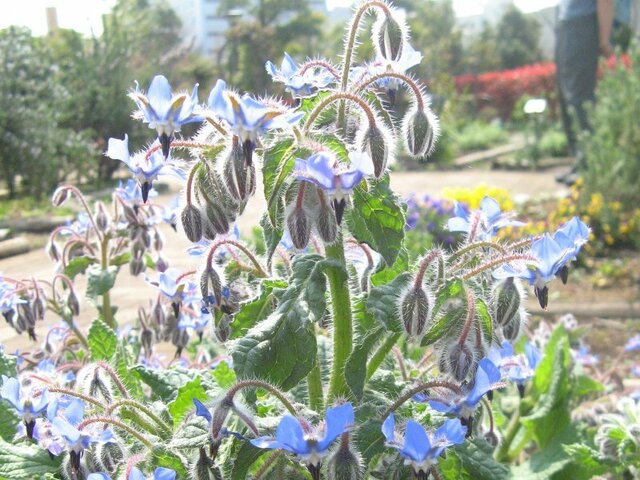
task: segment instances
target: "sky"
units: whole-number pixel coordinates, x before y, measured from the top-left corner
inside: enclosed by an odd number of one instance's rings
[[[59,26],[63,28],[72,28],[89,36],[93,31],[98,35],[101,31],[101,15],[109,11],[116,0],[0,0],[0,29],[13,24],[27,26],[36,35],[43,35],[47,30],[45,7],[56,6]],[[489,7],[494,0],[453,0],[454,7],[459,15],[470,15],[479,13],[483,7]],[[559,0],[515,0],[516,5],[524,11],[527,12],[557,4]],[[329,7],[342,6],[349,3],[349,0],[327,0]]]

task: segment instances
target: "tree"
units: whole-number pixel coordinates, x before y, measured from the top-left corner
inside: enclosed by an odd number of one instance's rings
[[[512,69],[521,66],[538,62],[541,58],[541,52],[539,46],[540,24],[535,18],[526,16],[516,7],[512,5],[504,13],[498,25],[496,35],[496,43],[501,62],[502,69]]]
[[[466,72],[474,74],[497,70],[501,69],[501,59],[498,51],[496,33],[494,28],[488,23],[484,23],[482,30],[469,41],[465,49],[465,56],[464,63]]]
[[[65,106],[71,97],[70,92],[59,80],[50,50],[39,39],[32,37],[27,29],[12,27],[0,32],[0,63],[3,73],[0,77],[0,163],[3,173],[2,177],[11,197],[17,195],[19,187],[26,193],[39,198],[50,193],[55,185],[73,174],[85,176],[91,170],[86,166],[94,151],[86,131],[81,129],[74,130],[65,126],[64,122],[70,115],[65,113]]]
[[[218,56],[220,75],[236,87],[244,91],[262,92],[272,89],[272,83],[264,68],[265,62],[270,59],[278,66],[285,51],[301,59],[317,50],[315,45],[321,37],[324,17],[311,11],[307,0],[239,0],[222,0],[218,13],[225,15],[233,9],[244,11],[242,18],[231,18],[229,28],[225,33],[226,41]]]

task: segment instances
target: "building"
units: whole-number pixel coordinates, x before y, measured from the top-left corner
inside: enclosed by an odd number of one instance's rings
[[[244,12],[242,8],[233,8],[226,11],[221,11],[220,0],[157,0],[165,1],[171,6],[182,21],[182,30],[184,44],[189,46],[196,51],[207,57],[215,57],[225,42],[225,32],[232,25],[234,21],[242,16]],[[327,14],[326,0],[309,0],[309,6],[311,10]],[[287,21],[284,17],[281,21]]]

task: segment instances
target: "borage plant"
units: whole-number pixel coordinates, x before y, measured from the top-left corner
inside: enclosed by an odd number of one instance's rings
[[[127,139],[110,139],[107,155],[128,165],[139,187],[117,190],[111,212],[101,203],[93,211],[74,187],[60,187],[53,199],[57,205],[74,193],[86,209],[81,221],[55,232],[47,249],[61,270],[52,283],[1,278],[2,312],[9,323],[35,337],[34,323],[48,307],[67,323],[49,331],[43,362],[22,354],[2,356],[2,397],[13,406],[3,405],[0,475],[16,479],[38,474],[76,479],[267,478],[357,479],[362,478],[507,478],[511,471],[498,461],[512,460],[531,447],[547,448],[551,435],[535,430],[555,404],[538,411],[531,405],[563,387],[546,379],[556,365],[557,338],[541,362],[537,347],[518,341],[526,327],[524,278],[532,284],[543,309],[547,304],[549,283],[556,275],[567,281],[568,267],[588,237],[589,229],[577,218],[553,234],[505,245],[493,238],[498,228],[519,224],[487,197],[477,212],[457,208],[448,228],[462,233],[462,241],[449,251],[430,249],[412,266],[403,245],[406,209],[391,188],[388,169],[401,138],[407,153],[417,159],[429,155],[439,132],[423,86],[405,71],[422,58],[411,46],[406,25],[389,3],[373,0],[360,4],[347,30],[342,64],[312,59],[298,65],[287,54],[280,70],[268,62],[266,70],[294,96],[296,107],[275,99],[240,95],[219,79],[203,106],[196,94],[174,93],[165,77],[156,76],[145,94],[138,87],[131,94],[138,108],[133,114],[158,132],[157,140],[138,154],[130,154]],[[109,294],[120,266],[128,263],[134,275],[150,267],[159,271],[146,279],[159,290],[149,311],[142,305],[134,330],[123,329]],[[178,271],[157,255],[163,243],[155,225],[164,218],[174,225],[176,216],[201,263],[199,270]],[[261,181],[267,209],[260,223],[265,238],[259,254],[239,239],[232,228]],[[185,181],[179,212],[152,205],[153,181],[162,173],[176,173]],[[99,309],[87,335],[74,320],[79,308],[72,277],[83,272],[88,277],[88,293]],[[377,17],[372,36],[377,59],[360,65],[353,63],[362,21],[371,12]],[[406,87],[411,104],[402,117],[392,109],[400,86]],[[203,123],[194,138],[177,137],[182,123]],[[176,348],[176,359],[168,364],[158,352],[169,339]]]

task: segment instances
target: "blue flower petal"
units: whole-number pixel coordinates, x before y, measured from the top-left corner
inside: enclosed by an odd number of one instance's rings
[[[132,467],[128,477],[127,480],[146,480],[145,476],[144,475],[141,470],[140,470],[136,467]]]
[[[332,442],[340,435],[346,431],[349,427],[354,425],[355,421],[353,408],[351,403],[346,403],[337,407],[329,408],[326,413],[326,428],[324,438],[320,439],[318,443],[318,450],[321,452],[327,449]]]
[[[431,446],[429,439],[422,425],[412,420],[408,420],[406,426],[405,436],[403,448],[400,452],[403,456],[412,460],[417,463],[422,463],[426,458]]]
[[[195,398],[194,397],[193,402],[196,408],[196,415],[203,417],[207,420],[210,425],[212,421],[212,416],[208,408],[201,402],[197,399]]]
[[[21,414],[24,412],[23,405],[20,400],[20,385],[17,379],[13,378],[9,378],[3,375],[2,378],[3,379],[2,388],[0,392],[0,396],[6,400]]]
[[[382,432],[388,442],[394,442],[395,438],[395,422],[394,415],[390,414],[385,420],[382,425]]]
[[[156,468],[153,474],[153,480],[175,480],[176,478],[176,473],[174,470],[162,467],[158,467],[160,468]]]
[[[295,417],[287,415],[280,422],[276,431],[276,440],[281,444],[283,449],[287,450],[293,453],[304,455],[310,453],[309,447],[304,437],[304,433],[299,421]]]
[[[486,393],[492,389],[493,384],[499,382],[501,378],[500,370],[488,359],[484,358],[479,362],[473,387],[469,393],[466,400],[466,404],[471,407],[475,407],[480,400]]]

